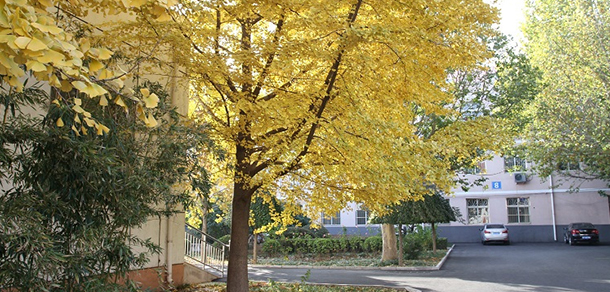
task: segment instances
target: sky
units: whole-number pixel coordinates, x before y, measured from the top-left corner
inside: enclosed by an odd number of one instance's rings
[[[523,10],[525,6],[525,0],[499,0],[499,5],[501,12],[500,30],[504,33],[512,36],[518,42],[523,36],[520,31],[520,27],[521,23],[525,21]]]

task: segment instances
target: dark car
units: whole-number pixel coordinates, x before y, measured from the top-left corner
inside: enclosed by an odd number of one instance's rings
[[[577,223],[573,223],[569,224],[567,228],[564,228],[564,243],[572,245],[582,242],[587,242],[593,244],[597,244],[599,241],[599,232],[596,228],[592,223],[584,222]]]

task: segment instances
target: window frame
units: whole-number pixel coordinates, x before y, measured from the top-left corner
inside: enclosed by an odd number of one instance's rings
[[[529,197],[506,197],[507,216],[507,220],[508,224],[531,224],[531,214],[530,210],[531,204]],[[510,209],[516,210],[515,214],[511,214]],[[516,200],[516,204],[511,204],[510,200]],[[526,204],[521,203],[525,202]]]
[[[341,212],[336,212],[334,216],[329,216],[323,212],[321,218],[322,216],[322,225],[341,225]]]
[[[367,225],[369,221],[369,211],[365,209],[357,209],[355,213],[356,225]],[[364,218],[364,223],[360,223],[359,220]],[[364,212],[364,216],[359,216],[360,214],[358,213],[363,212]]]
[[[490,222],[489,205],[489,198],[466,198],[467,216],[467,221],[469,225],[486,224]],[[476,210],[474,217],[471,210]],[[469,204],[473,201],[476,201],[476,204]],[[481,204],[484,200],[485,204]]]
[[[505,156],[504,158],[503,156],[504,162],[504,171],[507,172],[518,172],[527,171],[528,169],[529,164],[527,160],[518,156]]]

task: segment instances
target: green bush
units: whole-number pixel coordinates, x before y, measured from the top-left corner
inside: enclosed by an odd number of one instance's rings
[[[373,252],[377,252],[382,250],[383,242],[382,237],[380,236],[372,236],[365,239],[363,245],[363,249],[366,251]]]
[[[440,238],[437,238],[437,249],[447,249],[448,247],[448,242],[447,238],[442,237],[438,237]]]
[[[332,239],[326,238],[318,238],[313,241],[313,244],[311,252],[318,254],[328,254],[334,251],[333,247],[334,243]]]
[[[291,240],[294,252],[302,254],[309,253],[311,252],[311,248],[313,240],[311,239],[297,238],[295,238]]]
[[[347,237],[343,236],[342,236],[336,239],[336,246],[335,251],[340,252],[346,252],[350,250],[349,247],[349,241]]]
[[[424,247],[424,244],[421,237],[411,236],[407,236],[405,239],[403,247],[403,254],[404,258],[410,260],[419,258],[419,257],[423,251]]]
[[[359,236],[353,236],[348,238],[349,250],[351,250],[353,252],[362,252],[363,250],[364,238],[363,238]]]
[[[329,233],[327,229],[323,227],[318,228],[314,229],[309,225],[301,227],[289,227],[280,235],[285,238],[323,238],[329,235]]]
[[[267,239],[264,243],[263,241],[262,250],[263,252],[269,255],[274,255],[280,253],[281,248],[281,244],[279,240],[273,239]]]

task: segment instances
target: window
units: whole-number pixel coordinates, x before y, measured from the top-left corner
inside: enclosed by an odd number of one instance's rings
[[[341,213],[337,212],[334,217],[330,217],[326,214],[322,213],[322,224],[325,225],[341,225],[340,214]]]
[[[572,161],[573,162],[559,162],[557,166],[559,170],[566,171],[581,170],[580,164],[581,163]]]
[[[482,174],[486,173],[486,166],[485,162],[479,162],[477,165],[471,168],[467,168],[463,169],[464,174]]]
[[[527,170],[527,164],[526,160],[520,158],[515,156],[506,156],[508,157],[504,157],[505,171],[511,171],[509,172],[516,171],[523,171]]]
[[[529,198],[521,197],[516,198],[507,198],[508,223],[530,223],[529,202]]]
[[[369,214],[368,210],[357,210],[356,213],[356,224],[359,225],[364,225],[368,223]]]
[[[467,203],[468,213],[468,224],[481,224],[488,223],[489,219],[488,200],[486,199],[466,199]]]

